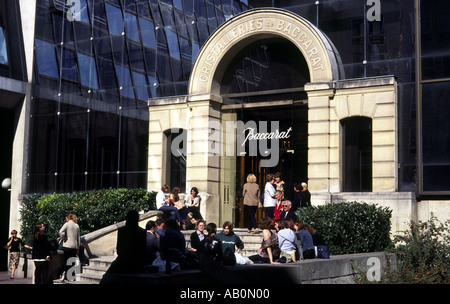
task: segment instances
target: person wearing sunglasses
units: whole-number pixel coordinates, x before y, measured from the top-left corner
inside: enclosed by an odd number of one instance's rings
[[[280,219],[292,219],[293,221],[297,221],[297,217],[294,211],[290,209],[292,208],[292,202],[289,200],[284,200],[282,203],[282,211],[280,217]]]

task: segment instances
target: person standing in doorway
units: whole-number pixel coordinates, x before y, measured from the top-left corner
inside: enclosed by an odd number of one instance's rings
[[[275,184],[276,186],[276,190],[281,191],[282,195],[282,199],[283,197],[284,199],[285,189],[284,190],[285,183],[282,179],[282,173],[280,172],[276,172],[274,175]]]
[[[68,275],[67,271],[69,270],[72,265],[71,264],[67,265],[70,258],[76,258],[78,251],[80,247],[80,229],[77,223],[77,219],[75,214],[70,213],[66,215],[66,223],[62,227],[59,232],[60,235],[63,240],[63,244],[62,249],[64,253],[64,268],[65,270],[64,279],[68,279],[67,275]]]
[[[304,182],[302,182],[302,203],[301,207],[310,207],[311,205],[311,193],[309,192],[307,184]]]
[[[266,216],[270,218],[273,218],[275,205],[277,201],[275,197],[275,192],[276,190],[274,186],[274,179],[273,174],[268,173],[266,177],[266,184],[264,190],[264,207],[266,212]]]
[[[248,233],[251,233],[252,228],[256,228],[255,229],[252,234],[258,233],[259,230],[256,223],[255,214],[258,207],[260,192],[259,186],[256,182],[256,176],[253,174],[249,174],[247,177],[247,183],[244,184],[243,189],[244,204],[244,208],[247,212],[249,216]]]

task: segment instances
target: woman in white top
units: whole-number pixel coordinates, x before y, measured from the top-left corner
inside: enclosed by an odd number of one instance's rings
[[[65,275],[64,279],[68,279],[75,280],[75,274],[70,274],[74,277],[67,278],[68,270],[76,263],[74,261],[68,265],[67,261],[71,258],[76,258],[78,251],[80,247],[80,229],[77,223],[77,217],[73,214],[69,213],[66,217],[66,223],[62,227],[59,232],[60,235],[63,240],[63,244],[62,249],[64,253],[64,257]]]
[[[273,184],[274,180],[274,178],[273,174],[267,174],[266,179],[266,183],[264,191],[264,207],[266,212],[266,216],[272,218],[273,220],[273,214],[275,206],[277,201],[275,197],[275,188]]]

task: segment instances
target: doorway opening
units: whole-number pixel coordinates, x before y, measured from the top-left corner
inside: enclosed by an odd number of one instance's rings
[[[236,227],[247,227],[249,219],[248,215],[244,210],[242,191],[243,186],[246,182],[247,176],[252,173],[256,176],[261,195],[263,194],[266,183],[266,177],[269,173],[273,174],[277,172],[281,172],[284,183],[285,199],[293,201],[294,190],[293,189],[294,183],[307,182],[308,178],[308,111],[306,101],[293,103],[289,106],[275,107],[261,107],[248,109],[244,109],[236,111],[237,119],[245,122],[254,121],[258,127],[261,122],[270,122],[275,121],[279,122],[279,131],[282,132],[290,129],[289,138],[278,140],[278,147],[268,147],[274,154],[276,149],[277,158],[273,166],[263,167],[261,161],[266,160],[272,156],[263,156],[260,150],[253,157],[249,152],[248,140],[246,144],[245,154],[237,155],[236,166],[236,193],[235,202],[236,210],[234,223]],[[259,209],[256,213],[256,220],[258,221],[266,216],[264,209]],[[268,132],[276,130],[268,130]]]

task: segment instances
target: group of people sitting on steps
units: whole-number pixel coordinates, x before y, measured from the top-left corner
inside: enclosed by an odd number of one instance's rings
[[[244,257],[241,253],[244,248],[244,243],[238,235],[233,232],[233,223],[226,221],[223,225],[223,230],[218,233],[216,223],[207,223],[202,219],[196,221],[196,230],[190,234],[190,246],[187,246],[185,236],[180,230],[179,222],[175,219],[148,221],[145,229],[139,227],[138,222],[139,216],[136,211],[131,211],[127,216],[126,226],[119,229],[117,243],[117,257],[107,272],[112,273],[137,273],[161,271],[161,263],[164,263],[166,272],[171,272],[173,268],[171,265],[177,265],[177,269],[212,269],[219,266],[229,266],[237,264],[237,259],[242,258],[248,262],[244,264],[263,263],[277,264],[294,262],[319,257],[328,259],[330,255],[322,255],[327,253],[327,248],[323,239],[315,230],[299,221],[293,221],[289,219],[279,219],[274,221],[268,217],[259,220],[259,227],[262,231],[262,238],[261,245],[256,254]]]
[[[168,219],[168,218],[176,220],[180,226],[180,227],[188,230],[193,229],[199,220],[203,219],[200,210],[201,197],[199,196],[199,192],[196,187],[192,187],[191,192],[182,198],[180,192],[180,187],[175,187],[168,195],[169,189],[168,185],[163,185],[156,196],[156,206],[158,210],[163,211],[164,218]]]

